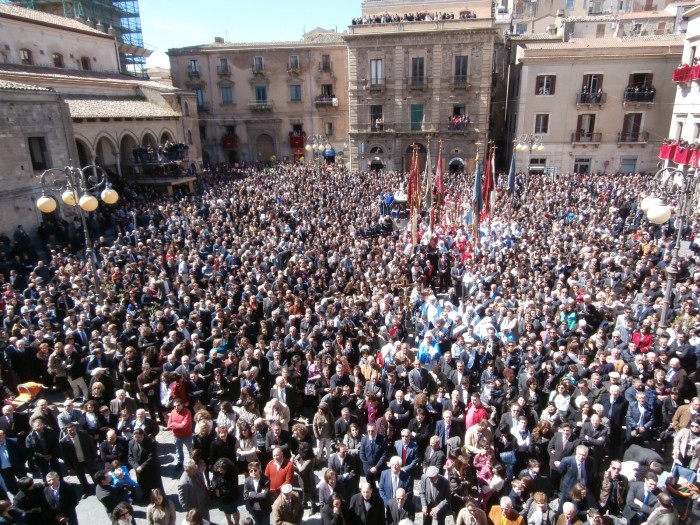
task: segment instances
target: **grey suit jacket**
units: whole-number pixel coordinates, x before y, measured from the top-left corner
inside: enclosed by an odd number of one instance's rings
[[[430,510],[438,507],[440,515],[444,515],[451,510],[449,504],[450,496],[450,489],[448,480],[442,476],[439,475],[433,489],[433,483],[426,475],[422,475],[420,483],[420,493],[421,507],[426,507]]]
[[[182,475],[178,484],[178,495],[179,501],[185,511],[188,511],[193,508],[207,509],[209,504],[209,494],[206,488],[206,484],[201,473],[197,471],[194,476],[200,476],[202,483],[201,487],[197,482],[194,477],[185,472]]]

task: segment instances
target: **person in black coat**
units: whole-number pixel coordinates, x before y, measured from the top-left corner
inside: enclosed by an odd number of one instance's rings
[[[78,520],[76,510],[78,503],[78,498],[74,486],[65,481],[61,481],[59,475],[55,472],[49,472],[46,477],[47,486],[43,489],[43,499],[42,503],[46,520],[45,523],[52,525],[78,525]]]
[[[338,494],[334,493],[331,498],[331,502],[329,505],[325,505],[321,511],[321,525],[343,525],[347,523],[345,517],[346,511],[344,508],[342,497]]]
[[[621,459],[624,448],[625,440],[625,432],[623,432],[623,427],[626,423],[626,419],[629,403],[623,396],[619,385],[611,385],[609,389],[610,395],[610,402],[608,406],[605,406],[605,412],[608,416],[610,431],[610,456],[615,459]]]
[[[354,525],[385,525],[385,511],[383,503],[376,490],[373,489],[371,483],[367,482],[361,485],[359,494],[356,494],[352,497],[348,506],[348,522]],[[368,503],[368,508],[365,504]]]
[[[128,441],[124,438],[120,436],[113,430],[108,430],[105,441],[102,442],[99,447],[99,454],[101,461],[105,463],[105,468],[109,468],[112,461],[117,460],[124,465],[128,463]]]
[[[209,455],[210,467],[220,458],[227,458],[234,462],[236,461],[236,451],[237,445],[235,437],[228,433],[228,429],[225,427],[218,427],[216,431],[217,432],[217,436],[211,444]]]
[[[104,507],[109,516],[114,509],[120,502],[128,502],[129,494],[125,486],[119,487],[111,484],[111,477],[108,471],[100,470],[94,474],[93,478],[96,485],[95,494],[98,500]]]
[[[290,432],[282,429],[281,425],[277,422],[272,422],[270,428],[265,437],[265,448],[269,457],[271,457],[273,449],[280,448],[288,459],[291,458],[292,437]]]
[[[31,430],[29,423],[29,418],[27,414],[21,413],[15,413],[13,405],[4,405],[2,411],[3,415],[0,419],[0,430],[4,431],[6,436],[10,438],[16,438],[21,440],[21,446],[24,447],[24,441]]]
[[[86,474],[88,473],[92,476],[96,469],[96,453],[94,441],[86,431],[82,430],[78,430],[75,424],[70,424],[66,429],[66,433],[60,441],[61,456],[70,472],[74,472],[80,483],[83,490],[83,500],[92,492],[92,486],[87,482]],[[76,440],[80,446],[82,457],[82,461],[78,458],[76,446]]]
[[[26,520],[27,525],[43,525],[44,521],[42,504],[43,498],[43,491],[44,487],[42,483],[35,483],[33,479],[25,476],[19,479],[17,483],[19,490],[15,496],[13,503],[15,507],[25,512]]]
[[[386,521],[387,525],[398,525],[401,520],[408,519],[413,523],[414,521],[416,509],[412,498],[407,496],[405,489],[399,488],[396,492],[396,498],[391,499],[386,506]]]
[[[160,465],[158,457],[157,442],[151,438],[145,435],[145,431],[141,428],[136,428],[134,432],[133,436],[128,445],[128,464],[136,473],[138,483],[144,497],[148,497],[153,489],[157,488],[163,491]]]
[[[343,497],[344,501],[349,501],[353,494],[358,493],[362,466],[357,455],[349,454],[347,445],[341,443],[338,447],[338,451],[330,456],[328,462],[328,468],[337,473],[337,481],[336,490]]]
[[[51,428],[44,425],[44,422],[40,419],[36,419],[32,425],[32,430],[28,435],[26,439],[26,450],[29,457],[34,459],[35,463],[42,472],[42,476],[45,476],[52,470],[59,473],[60,467],[58,462],[59,452],[59,444],[57,432]]]
[[[245,478],[243,489],[243,498],[249,514],[253,517],[256,524],[269,524],[269,518],[271,513],[270,492],[270,481],[261,471],[260,462],[253,461],[248,464],[249,476]]]
[[[440,447],[440,438],[437,436],[432,436],[430,440],[430,445],[424,454],[423,465],[424,472],[429,466],[435,466],[441,471],[446,462],[446,456],[444,451]]]

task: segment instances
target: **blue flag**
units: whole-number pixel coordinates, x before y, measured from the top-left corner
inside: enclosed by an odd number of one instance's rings
[[[511,195],[515,194],[515,175],[516,177],[515,170],[515,151],[513,151],[511,160],[509,173],[508,178],[508,190]]]

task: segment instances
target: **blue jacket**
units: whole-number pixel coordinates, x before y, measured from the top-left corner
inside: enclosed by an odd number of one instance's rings
[[[386,468],[387,454],[387,450],[386,437],[380,434],[375,435],[374,443],[370,444],[369,437],[366,435],[362,436],[359,449],[360,460],[362,463],[365,476],[366,478],[370,470],[374,466],[380,472]]]
[[[394,496],[392,482],[392,473],[390,469],[382,471],[378,486],[379,486],[379,493],[385,505],[385,507]],[[401,488],[405,489],[408,497],[412,498],[412,492],[413,484],[411,476],[407,473],[400,470],[397,489]]]

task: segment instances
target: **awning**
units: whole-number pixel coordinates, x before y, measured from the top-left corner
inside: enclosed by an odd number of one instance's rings
[[[301,148],[296,148],[298,149],[294,149],[293,152],[294,155],[304,155],[304,150]]]
[[[331,149],[326,149],[324,152],[324,156],[335,156],[335,151],[332,147]]]

